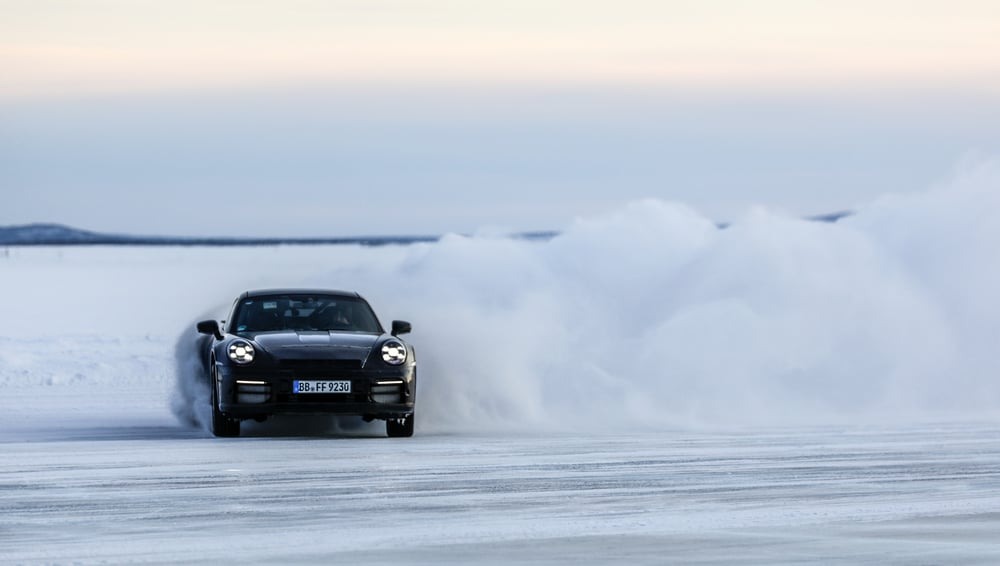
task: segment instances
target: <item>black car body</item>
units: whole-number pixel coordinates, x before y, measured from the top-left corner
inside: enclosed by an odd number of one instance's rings
[[[238,436],[242,419],[262,420],[279,413],[313,413],[362,416],[365,420],[384,419],[388,436],[413,436],[416,387],[416,362],[413,347],[398,337],[412,329],[408,322],[393,320],[391,333],[385,332],[367,301],[354,292],[304,289],[273,289],[244,292],[235,300],[228,319],[221,324],[213,320],[198,322],[198,331],[215,338],[206,340],[205,352],[211,393],[212,431],[217,436]]]

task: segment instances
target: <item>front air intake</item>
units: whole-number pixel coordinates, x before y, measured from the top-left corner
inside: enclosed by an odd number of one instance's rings
[[[403,382],[392,382],[394,383],[378,384],[371,386],[371,397],[373,402],[378,403],[401,403],[403,395]]]
[[[236,383],[236,399],[238,403],[245,404],[258,404],[267,402],[271,395],[271,388],[268,383],[259,381],[242,381],[238,380]]]

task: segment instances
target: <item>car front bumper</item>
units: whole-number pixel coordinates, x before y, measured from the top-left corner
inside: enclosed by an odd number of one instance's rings
[[[285,413],[351,415],[380,419],[393,419],[409,417],[414,412],[416,385],[416,367],[411,365],[389,370],[345,372],[334,375],[320,375],[275,371],[248,371],[242,368],[218,367],[217,375],[219,391],[220,411],[233,418],[258,418]],[[350,380],[351,393],[293,393],[293,382],[297,380]]]

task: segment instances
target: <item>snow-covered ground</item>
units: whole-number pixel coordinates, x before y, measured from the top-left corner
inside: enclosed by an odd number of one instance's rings
[[[580,220],[550,242],[513,241],[487,235],[403,247],[133,248],[9,248],[0,258],[0,563],[261,561],[398,563],[541,562],[803,562],[1000,563],[1000,385],[995,357],[1000,316],[996,185],[977,180],[908,200],[885,200],[835,225],[808,223],[759,210],[722,232],[689,209],[656,202],[639,203],[601,218]],[[178,392],[190,379],[193,322],[223,315],[234,295],[247,288],[292,285],[360,289],[384,319],[410,319],[420,367],[417,436],[388,440],[378,426],[304,416],[246,425],[241,439],[216,439],[188,422],[197,409],[184,406]]]

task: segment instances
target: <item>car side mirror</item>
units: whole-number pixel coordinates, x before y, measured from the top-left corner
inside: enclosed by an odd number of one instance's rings
[[[198,332],[203,334],[212,335],[217,339],[221,340],[223,336],[217,321],[213,320],[206,320],[204,321],[198,322],[196,327]]]
[[[391,334],[395,336],[412,332],[412,327],[411,323],[405,321],[395,320],[392,323],[392,330]]]

